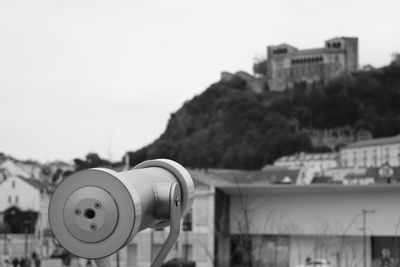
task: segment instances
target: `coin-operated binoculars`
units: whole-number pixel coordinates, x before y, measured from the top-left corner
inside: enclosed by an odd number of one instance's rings
[[[192,178],[185,168],[173,161],[164,159],[144,161],[131,170],[118,173],[109,169],[97,168],[80,171],[72,175],[59,184],[52,196],[49,207],[49,220],[51,229],[58,243],[71,253],[81,258],[94,259],[98,266],[110,266],[106,258],[129,244],[137,232],[147,228],[159,228],[170,226],[169,236],[151,266],[159,267],[177,239],[180,231],[180,219],[190,210],[194,197],[194,186]]]

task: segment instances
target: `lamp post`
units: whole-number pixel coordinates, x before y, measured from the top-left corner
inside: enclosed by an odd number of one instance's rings
[[[363,267],[367,267],[367,244],[366,229],[367,231],[366,224],[367,214],[371,214],[375,213],[375,210],[372,210],[362,209],[363,223],[363,229],[362,227],[363,233]]]
[[[25,258],[26,260],[28,257],[28,230],[29,222],[28,220],[24,220],[23,223],[24,226],[25,240],[24,252]]]

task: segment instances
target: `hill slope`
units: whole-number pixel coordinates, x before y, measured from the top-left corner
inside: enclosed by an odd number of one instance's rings
[[[259,95],[246,89],[246,82],[238,77],[229,82],[219,82],[212,85],[204,92],[186,103],[170,117],[166,130],[155,142],[135,152],[129,152],[131,166],[145,159],[163,157],[173,159],[188,167],[211,168],[257,169],[281,156],[301,151],[310,151],[314,149],[309,138],[301,129],[308,128],[328,128],[344,126],[367,129],[376,137],[395,135],[400,133],[400,65],[394,63],[382,69],[356,73],[350,77],[342,77],[326,87],[305,88],[300,85],[293,91],[282,93],[266,92]]]

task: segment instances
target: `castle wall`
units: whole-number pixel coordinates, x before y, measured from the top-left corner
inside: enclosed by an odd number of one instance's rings
[[[316,49],[299,50],[286,44],[275,46],[269,46],[267,49],[268,60],[267,61],[267,75],[269,86],[272,91],[283,91],[287,89],[292,89],[296,83],[304,82],[309,85],[316,83],[326,84],[343,74],[357,70],[358,62],[358,43],[357,38],[335,38],[325,42],[325,47]]]

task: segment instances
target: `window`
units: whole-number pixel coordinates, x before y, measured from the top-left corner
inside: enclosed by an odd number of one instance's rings
[[[188,260],[192,260],[193,258],[193,248],[191,244],[183,244],[182,247],[183,255],[184,259]]]
[[[12,181],[12,188],[15,189],[16,185],[16,181]]]
[[[12,197],[10,196],[8,196],[8,203],[11,204],[12,202]]]
[[[190,209],[190,210],[184,218],[183,221],[183,227],[182,225],[183,231],[192,231],[192,209]]]
[[[17,194],[15,197],[15,203],[17,204],[19,201],[19,196]]]
[[[137,259],[138,261],[137,252],[137,245],[135,244],[131,244],[127,246],[127,260],[128,266],[137,266]]]

